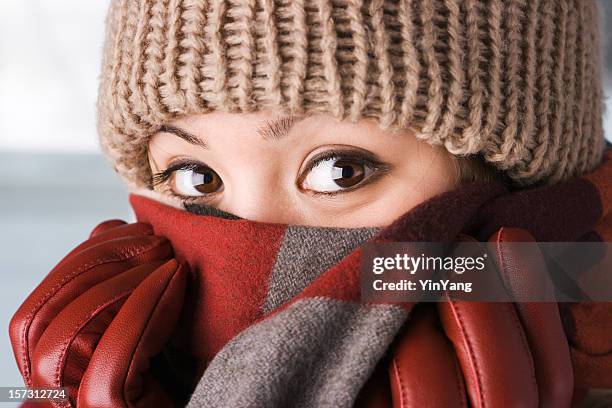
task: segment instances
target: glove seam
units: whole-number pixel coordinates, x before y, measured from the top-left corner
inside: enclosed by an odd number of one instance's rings
[[[128,377],[133,365],[135,359],[134,358],[141,344],[143,336],[149,325],[149,323],[152,317],[156,312],[162,299],[166,294],[168,289],[174,281],[177,276],[182,266],[178,265],[171,277],[166,283],[157,300],[153,309],[149,315],[145,323],[142,331],[139,336],[138,340],[131,354],[130,363],[123,381],[123,389],[122,396],[126,407],[131,405],[125,400],[125,389]]]
[[[396,378],[396,382],[398,385],[400,392],[400,407],[398,408],[404,408],[405,392],[404,385],[401,379],[399,364],[396,357],[394,357],[392,363]]]
[[[115,256],[98,258],[83,265],[79,266],[76,270],[69,274],[64,276],[60,281],[51,288],[45,292],[41,300],[37,302],[25,319],[27,323],[22,330],[21,338],[25,346],[21,356],[26,363],[24,367],[24,376],[27,382],[31,385],[31,368],[30,347],[28,335],[33,321],[43,305],[49,301],[59,290],[69,282],[92,268],[108,263],[125,261],[134,258],[159,246],[159,243],[150,243],[138,249],[131,249],[121,252],[119,256]]]
[[[459,326],[461,335],[469,352],[471,365],[475,371],[475,375],[479,391],[478,392],[477,396],[481,404],[476,404],[481,408],[485,408],[486,404],[485,403],[486,399],[484,397],[485,391],[482,382],[481,375],[478,362],[474,355],[473,348],[470,338],[468,334],[464,329],[465,325],[459,305],[455,302],[451,301],[449,296],[448,301],[452,310],[460,324]]]
[[[60,388],[62,384],[61,379],[61,372],[63,367],[65,368],[64,362],[67,354],[69,346],[74,340],[78,336],[79,330],[83,328],[86,324],[96,317],[100,312],[123,298],[128,296],[131,292],[131,290],[127,290],[101,303],[88,315],[73,326],[72,330],[74,333],[69,339],[61,344],[62,350],[62,354],[55,371],[55,382]]]
[[[524,352],[528,358],[527,359],[531,368],[530,373],[530,377],[532,385],[537,392],[538,388],[535,373],[535,368],[533,360],[533,357],[530,352],[528,342],[519,317],[518,304],[504,303],[514,310],[509,314],[512,316],[512,320],[521,338],[521,344]],[[503,226],[498,232],[496,238],[497,250],[496,250],[502,269],[502,276],[505,276],[505,272],[507,268],[507,263],[502,250],[501,251],[502,241],[502,237],[505,232]]]
[[[456,376],[456,381],[455,383],[459,392],[459,394],[461,397],[461,405],[463,408],[467,408],[467,398],[465,393],[465,389],[464,385],[461,380],[462,378],[462,372],[456,357],[453,360]]]
[[[503,227],[497,231],[495,239],[496,247],[496,251],[501,271],[500,272],[501,280],[505,290],[512,296],[513,294],[512,287],[508,280],[506,272],[507,268],[507,262],[501,250],[502,236],[505,231]]]

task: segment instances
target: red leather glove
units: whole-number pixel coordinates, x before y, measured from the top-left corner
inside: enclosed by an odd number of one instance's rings
[[[395,349],[389,371],[394,407],[420,406],[425,407],[471,407],[570,407],[572,402],[573,378],[569,349],[556,302],[533,303],[473,302],[448,298],[437,305],[438,317],[430,305],[420,306],[430,310],[416,313]],[[492,237],[501,276],[487,276],[487,284],[490,289],[517,291],[529,287],[536,290],[550,290],[545,279],[540,279],[546,268],[539,250],[517,256],[506,242],[533,242],[532,236],[524,230],[503,229]]]
[[[28,387],[67,387],[70,401],[52,403],[56,406],[106,407],[149,406],[172,406],[171,399],[149,371],[149,360],[160,352],[178,318],[182,306],[186,281],[186,270],[174,260],[171,246],[165,238],[154,236],[151,227],[143,223],[127,224],[123,221],[113,220],[102,223],[93,230],[89,239],[70,252],[45,278],[25,301],[13,317],[10,324],[10,336],[18,366]]]

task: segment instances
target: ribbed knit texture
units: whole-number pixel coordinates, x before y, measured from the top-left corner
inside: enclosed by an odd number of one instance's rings
[[[138,0],[113,0],[110,7],[98,105],[100,142],[120,174],[133,186],[148,185],[151,176],[146,156],[147,140],[162,124],[180,115],[213,111],[243,112],[270,109],[299,114],[328,113],[339,119],[375,118],[384,129],[413,129],[419,139],[444,147],[453,154],[481,154],[485,160],[508,174],[519,185],[552,183],[584,173],[599,164],[604,148],[597,7],[593,0]]]

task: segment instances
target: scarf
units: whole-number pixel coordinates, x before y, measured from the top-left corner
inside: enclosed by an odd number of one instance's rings
[[[451,242],[462,232],[484,242],[501,227],[525,228],[539,241],[612,241],[612,156],[609,149],[601,166],[588,175],[555,185],[516,191],[497,183],[472,183],[430,199],[409,211],[388,227],[348,229],[293,226],[248,221],[208,207],[188,205],[185,212],[133,194],[130,199],[138,220],[152,225],[156,234],[167,237],[173,245],[177,259],[188,264],[191,271],[184,308],[166,352],[171,365],[167,368],[191,397],[188,406],[240,407],[247,406],[350,407],[410,314],[413,303],[363,302],[360,298],[360,259],[365,242]],[[609,309],[602,309],[606,304],[568,305],[568,335],[577,367],[593,373],[592,352],[597,351],[599,371],[612,368],[612,327]],[[578,327],[578,316],[588,329]]]

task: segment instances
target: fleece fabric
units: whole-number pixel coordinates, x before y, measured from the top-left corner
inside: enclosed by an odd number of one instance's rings
[[[359,275],[362,244],[367,241],[451,242],[462,232],[484,241],[501,227],[525,228],[539,241],[612,241],[612,154],[608,149],[603,163],[594,171],[582,177],[551,186],[515,191],[496,183],[473,183],[436,197],[416,207],[382,230],[364,228],[351,230],[292,226],[254,222],[191,206],[188,211],[172,208],[145,197],[133,195],[131,201],[138,220],[153,225],[156,234],[169,238],[179,260],[188,264],[191,270],[186,303],[177,328],[166,351],[173,373],[190,399],[189,406],[248,407],[351,407],[413,308],[413,303],[369,303],[361,301]],[[612,309],[608,303],[576,303],[562,307],[574,364],[576,382],[584,387],[612,387]]]

